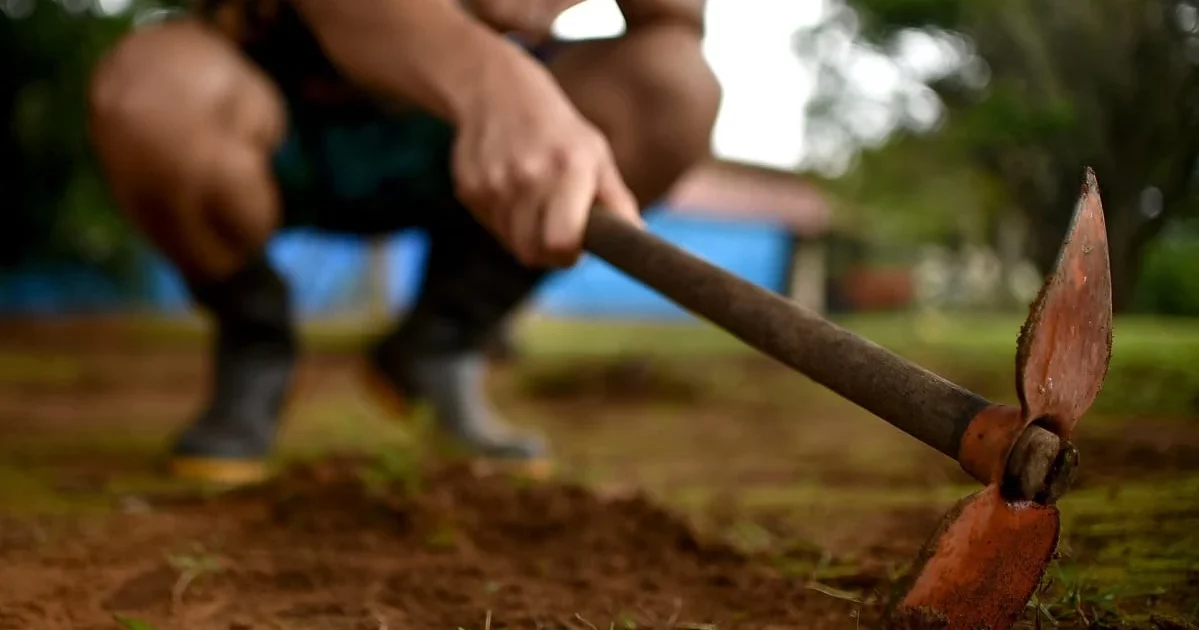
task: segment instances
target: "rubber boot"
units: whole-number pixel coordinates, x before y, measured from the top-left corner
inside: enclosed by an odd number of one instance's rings
[[[515,364],[521,357],[520,350],[513,336],[510,324],[504,324],[490,338],[486,348],[486,355],[492,361],[499,364]]]
[[[518,472],[540,477],[548,474],[548,446],[539,435],[516,429],[497,416],[484,395],[484,379],[488,361],[485,343],[460,343],[455,325],[433,321],[421,321],[406,325],[378,341],[368,352],[367,361],[371,384],[395,403],[401,401],[426,404],[431,408],[439,429],[467,450],[489,463]]]
[[[269,475],[268,459],[273,449],[279,422],[294,370],[297,352],[297,341],[291,318],[288,287],[265,259],[258,258],[229,278],[212,284],[192,287],[192,294],[198,304],[209,312],[214,327],[212,392],[208,404],[197,420],[178,437],[172,452],[171,471],[177,477],[233,485],[259,482]]]

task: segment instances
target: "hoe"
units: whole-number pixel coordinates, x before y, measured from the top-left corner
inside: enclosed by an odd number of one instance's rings
[[[1112,342],[1111,278],[1105,222],[1095,173],[1087,169],[1071,222],[1053,271],[1047,278],[1018,337],[1015,384],[1020,407],[996,404],[904,359],[767,290],[743,280],[599,209],[592,213],[585,236],[586,250],[685,308],[951,458],[985,488],[961,500],[934,531],[886,615],[889,626],[940,627],[965,630],[1008,629],[1018,620],[1053,558],[1060,531],[1060,513],[1056,505],[1076,474],[1079,453],[1069,441],[1076,423],[1092,404],[1107,374]]]

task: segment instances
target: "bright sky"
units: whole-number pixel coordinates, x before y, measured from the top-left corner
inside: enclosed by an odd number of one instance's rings
[[[713,138],[713,151],[719,157],[787,169],[797,167],[803,154],[804,138],[803,109],[811,87],[811,79],[799,62],[792,45],[793,34],[800,28],[816,22],[822,14],[824,0],[708,0],[705,54],[724,89],[723,103]],[[586,0],[560,17],[555,29],[559,36],[570,39],[614,35],[623,31],[624,23],[614,0]]]

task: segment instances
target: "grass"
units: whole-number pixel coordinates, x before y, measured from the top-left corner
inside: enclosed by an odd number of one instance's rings
[[[1199,574],[1199,475],[1192,474],[1157,483],[1137,481],[1110,487],[1081,490],[1067,496],[1060,505],[1065,518],[1063,539],[1060,550],[1064,557],[1055,572],[1050,588],[1039,596],[1043,605],[1042,615],[1057,621],[1079,621],[1102,627],[1124,621],[1148,622],[1149,611],[1161,600],[1173,605],[1180,618],[1190,623],[1199,623],[1199,601],[1194,599],[1194,580]]]
[[[999,400],[1010,400],[1014,395],[1013,369],[1022,316],[946,316],[933,314],[840,317],[834,322],[922,366],[975,381],[968,384]],[[1094,408],[1097,413],[1180,415],[1199,415],[1199,321],[1186,319],[1123,317],[1115,322],[1112,362],[1104,390]],[[754,353],[742,342],[706,323],[674,324],[532,321],[519,332],[529,352],[540,357],[579,357],[630,354],[671,357],[723,357]]]
[[[1119,317],[1115,324],[1113,359],[1105,390],[1095,410],[1116,413],[1190,414],[1199,411],[1199,320],[1150,317]],[[969,372],[1003,377],[983,387],[995,390],[995,396],[1012,396],[1011,373],[1022,314],[948,316],[932,312],[838,317],[833,322],[926,367],[970,376]],[[517,330],[526,353],[543,360],[629,355],[694,359],[754,355],[755,351],[725,332],[701,321],[668,322],[551,321],[534,316],[524,318]],[[32,385],[77,384],[103,375],[90,374],[69,355],[5,353],[0,359],[0,383]],[[206,334],[198,320],[131,317],[123,325],[133,339],[158,347],[196,347]],[[325,353],[355,352],[378,325],[360,320],[315,322],[304,325],[304,340],[308,350]]]
[[[122,627],[128,630],[155,630],[154,626],[146,622],[134,618],[126,617],[119,615],[114,615],[114,621]]]
[[[1053,568],[1051,576],[1046,581],[1042,589],[1029,603],[1037,621],[1056,627],[1063,623],[1075,622],[1087,626],[1109,623],[1118,623],[1123,619],[1120,610],[1120,599],[1121,587],[1101,589],[1091,584],[1077,567],[1060,564]]]

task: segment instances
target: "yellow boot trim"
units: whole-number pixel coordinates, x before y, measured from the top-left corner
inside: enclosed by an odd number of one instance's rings
[[[538,481],[545,481],[551,478],[555,471],[555,466],[551,457],[523,460],[497,459],[477,457],[471,460],[472,467],[479,475],[503,474]]]
[[[248,485],[262,482],[270,477],[270,469],[265,460],[201,457],[173,457],[170,463],[170,474],[176,478],[227,485]]]

